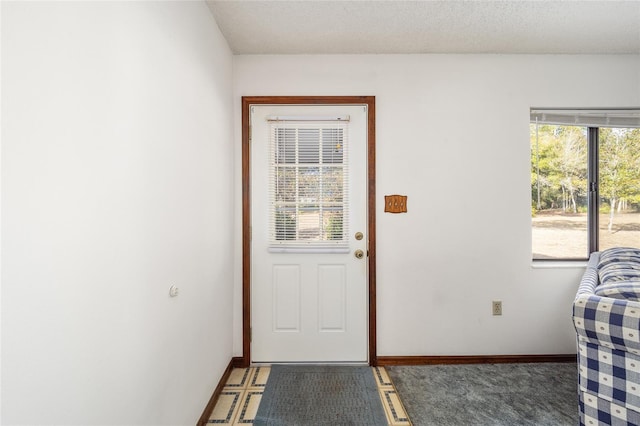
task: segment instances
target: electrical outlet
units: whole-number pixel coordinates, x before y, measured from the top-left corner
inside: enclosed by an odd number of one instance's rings
[[[498,316],[502,315],[502,302],[500,301],[492,301],[492,312],[494,316]]]

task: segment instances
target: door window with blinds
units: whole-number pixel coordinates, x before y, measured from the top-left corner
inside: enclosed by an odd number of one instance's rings
[[[270,147],[269,187],[270,195],[270,251],[317,251],[348,251],[348,160],[348,116],[334,117],[269,117]]]

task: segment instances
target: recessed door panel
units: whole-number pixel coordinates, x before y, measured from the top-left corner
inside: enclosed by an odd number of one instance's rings
[[[320,332],[346,332],[346,265],[318,265],[318,298],[319,326],[318,328]]]
[[[274,324],[273,328],[274,332],[300,332],[300,267],[297,265],[273,265],[273,272],[273,316]]]

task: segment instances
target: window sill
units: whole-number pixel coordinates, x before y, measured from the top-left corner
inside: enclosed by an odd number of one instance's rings
[[[273,246],[268,248],[269,253],[299,254],[345,254],[350,252],[350,247],[288,247],[279,246],[273,247]]]
[[[563,260],[555,261],[541,260],[532,261],[531,267],[534,269],[549,269],[572,268],[586,268],[589,260]]]

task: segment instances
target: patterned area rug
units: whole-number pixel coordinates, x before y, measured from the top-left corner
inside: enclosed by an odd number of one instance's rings
[[[298,425],[364,425],[368,426],[379,425],[388,425],[371,368],[366,366],[307,366],[273,365],[253,426]]]

